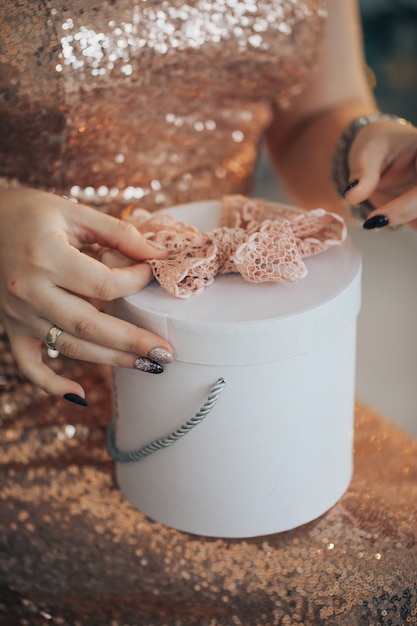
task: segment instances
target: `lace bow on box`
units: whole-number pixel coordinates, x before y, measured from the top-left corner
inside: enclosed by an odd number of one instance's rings
[[[200,232],[194,227],[176,219],[168,212],[152,214],[142,209],[133,209],[124,214],[123,218],[133,223],[146,238],[165,247],[169,252],[165,259],[148,261],[155,278],[165,290],[176,297],[187,298],[200,292],[212,283],[217,274],[238,273],[247,281],[255,283],[264,282],[295,282],[306,276],[308,270],[302,259],[317,254],[332,246],[340,244],[346,237],[346,225],[341,217],[321,209],[305,211],[260,199],[249,198],[239,195],[232,195],[222,198],[219,227],[206,232]]]

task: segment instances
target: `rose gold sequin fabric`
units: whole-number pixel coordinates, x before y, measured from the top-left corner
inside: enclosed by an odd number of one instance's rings
[[[1,432],[0,551],[0,624],[7,626],[49,624],[65,626],[276,626],[346,626],[407,625],[417,623],[417,444],[375,413],[359,405],[356,411],[355,472],[349,491],[325,516],[290,532],[244,540],[210,539],[181,533],[154,522],[132,508],[114,484],[112,463],[105,452],[104,432],[111,413],[106,384],[97,369],[58,358],[53,366],[87,383],[90,408],[85,410],[56,399],[48,398],[28,384],[23,384],[3,350],[0,359],[5,372],[0,399]]]
[[[220,197],[228,192],[247,191],[262,132],[270,121],[272,100],[277,99],[286,107],[292,95],[299,93],[316,66],[324,21],[323,0],[194,0],[188,3],[181,0],[55,1],[4,0],[0,4],[0,93],[0,176],[17,179],[24,184],[46,188],[117,213],[121,206],[139,201],[149,210],[181,202]]]
[[[0,333],[0,624],[6,626],[60,625],[65,626],[344,626],[403,625],[417,623],[417,444],[369,409],[358,406],[356,416],[355,476],[345,497],[323,517],[291,532],[248,540],[213,540],[179,533],[149,520],[131,507],[114,485],[112,464],[105,450],[104,433],[111,411],[106,379],[97,367],[57,358],[51,366],[84,383],[90,407],[86,409],[46,396],[18,374],[4,336]],[[246,191],[261,134],[270,119],[270,101],[276,96],[284,107],[305,83],[316,62],[323,24],[321,0],[197,0],[192,2],[144,0],[70,0],[3,0],[0,4],[0,172],[3,184],[22,183],[54,190],[116,212],[122,205],[139,203],[149,209],[185,201],[211,198]]]

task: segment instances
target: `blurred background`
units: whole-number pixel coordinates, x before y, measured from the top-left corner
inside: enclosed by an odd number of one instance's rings
[[[368,405],[376,408],[389,419],[411,434],[417,437],[417,232],[405,227],[395,231],[385,230],[374,232],[364,232],[360,225],[350,226],[350,234],[360,248],[363,258],[363,274],[362,307],[358,322],[357,363],[357,397]],[[376,79],[375,94],[381,111],[403,116],[417,125],[417,0],[362,0],[360,4],[363,25],[366,60]],[[286,202],[286,198],[264,155],[259,162],[253,195]]]

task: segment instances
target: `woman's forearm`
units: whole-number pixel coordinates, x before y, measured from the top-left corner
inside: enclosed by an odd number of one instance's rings
[[[273,128],[268,136],[271,158],[279,173],[281,179],[287,192],[294,202],[308,209],[320,206],[328,210],[337,211],[347,217],[344,205],[340,197],[336,192],[331,179],[332,161],[336,143],[339,137],[353,119],[362,115],[367,115],[377,110],[371,103],[363,102],[348,102],[332,109],[325,110],[307,119],[289,135],[286,142],[282,144],[274,141]]]
[[[296,202],[308,208],[321,206],[335,210],[340,209],[342,204],[334,190],[331,181],[331,162],[337,140],[342,133],[354,118],[376,112],[377,108],[368,79],[362,44],[362,33],[356,0],[328,0],[328,20],[320,66],[317,73],[305,91],[295,99],[287,111],[276,107],[273,121],[267,135],[267,141],[272,161],[277,168],[287,190]]]

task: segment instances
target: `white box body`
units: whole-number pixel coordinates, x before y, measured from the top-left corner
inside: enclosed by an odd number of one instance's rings
[[[182,531],[216,537],[250,537],[285,531],[311,521],[330,509],[347,490],[353,470],[353,432],[355,375],[356,318],[360,308],[361,258],[351,239],[305,262],[310,273],[296,284],[248,284],[238,275],[220,276],[200,294],[183,301],[172,297],[154,282],[139,294],[113,302],[108,312],[164,336],[174,345],[175,359],[160,376],[119,368],[113,369],[114,407],[117,447],[123,451],[134,451],[176,430],[200,409],[217,379],[223,377],[227,384],[206,419],[173,444],[133,463],[117,463],[116,471],[119,487],[134,506],[151,518]],[[203,230],[217,226],[219,202],[205,202],[173,208],[169,212]]]

